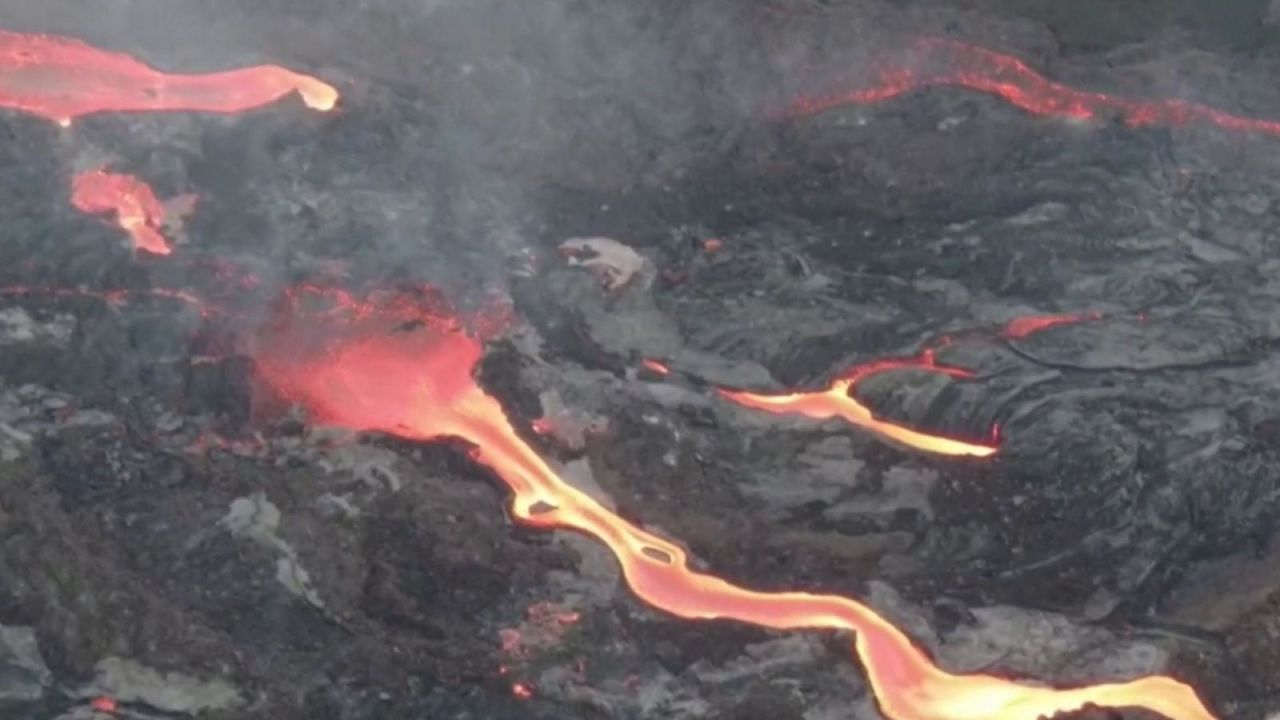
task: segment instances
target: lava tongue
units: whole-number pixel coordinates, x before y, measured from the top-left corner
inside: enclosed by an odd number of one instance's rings
[[[132,237],[134,249],[158,255],[169,255],[173,250],[160,230],[168,221],[165,207],[156,197],[150,186],[132,175],[109,173],[100,169],[76,174],[73,181],[71,202],[76,208],[89,214],[113,214],[117,224]]]
[[[74,118],[98,112],[189,111],[236,113],[263,106],[296,90],[308,107],[324,112],[335,108],[339,93],[331,86],[315,78],[271,64],[204,74],[172,74],[159,71],[128,55],[93,47],[77,39],[43,34],[25,34],[0,30],[0,106],[28,112],[68,127]]]

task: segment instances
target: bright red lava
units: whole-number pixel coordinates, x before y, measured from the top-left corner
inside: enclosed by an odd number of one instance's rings
[[[148,184],[132,175],[111,173],[99,169],[76,174],[73,180],[71,202],[77,209],[90,214],[111,214],[118,225],[130,235],[135,249],[158,255],[170,255],[173,249],[162,233],[166,218],[166,210]]]
[[[1025,684],[992,675],[954,675],[939,668],[903,633],[862,603],[850,598],[801,592],[755,592],[689,568],[685,551],[679,545],[615,515],[561,477],[519,436],[498,400],[484,391],[472,375],[483,354],[483,341],[468,333],[459,319],[440,303],[390,298],[386,304],[333,297],[338,306],[327,312],[303,310],[295,299],[281,305],[279,316],[259,335],[254,353],[261,381],[271,390],[305,408],[314,422],[389,434],[420,442],[454,437],[470,443],[474,460],[492,471],[511,491],[513,516],[532,526],[570,528],[599,539],[612,550],[632,591],[652,606],[686,619],[727,618],[776,629],[829,628],[855,632],[854,646],[882,712],[892,720],[1031,720],[1092,705],[1145,708],[1177,720],[1210,720],[1214,718],[1191,687],[1164,675],[1062,690]]]
[[[339,93],[331,86],[315,78],[271,64],[203,74],[172,74],[159,71],[128,55],[98,48],[73,38],[41,34],[25,34],[0,30],[0,106],[28,112],[68,127],[76,117],[102,112],[191,111],[233,114],[263,106],[293,92],[299,93],[307,107],[321,111],[334,109]]]
[[[994,95],[1030,113],[1061,118],[1083,120],[1115,118],[1132,127],[1210,124],[1226,129],[1280,135],[1280,122],[1242,117],[1183,100],[1169,99],[1143,101],[1122,99],[1102,93],[1078,90],[1048,79],[1014,56],[953,40],[938,38],[923,38],[916,41],[895,61],[883,63],[876,80],[868,86],[843,90],[820,96],[800,97],[791,102],[791,116],[806,117],[847,105],[881,102],[922,88],[941,86],[959,87]]]

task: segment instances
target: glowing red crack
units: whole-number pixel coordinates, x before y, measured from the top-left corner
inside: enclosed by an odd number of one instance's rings
[[[99,112],[191,111],[233,114],[263,106],[293,92],[299,93],[307,107],[322,111],[334,109],[339,93],[331,86],[315,78],[271,64],[203,74],[173,74],[159,71],[128,55],[98,48],[72,38],[41,34],[25,34],[0,30],[0,106],[31,113],[68,127],[74,118]]]

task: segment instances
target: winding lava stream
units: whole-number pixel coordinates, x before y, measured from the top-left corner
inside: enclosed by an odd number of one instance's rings
[[[0,106],[34,114],[67,127],[77,117],[101,112],[192,111],[232,114],[266,105],[296,91],[308,107],[324,112],[333,109],[340,98],[336,89],[320,80],[276,65],[263,65],[202,74],[177,74],[160,71],[126,54],[100,49],[73,38],[41,34],[26,34],[0,30]]]
[[[569,528],[597,538],[613,551],[632,590],[648,604],[685,619],[727,618],[775,629],[839,629],[855,633],[854,646],[882,712],[894,720],[1032,720],[1093,705],[1144,708],[1177,720],[1215,720],[1192,687],[1163,675],[1070,689],[1033,686],[991,675],[955,675],[942,670],[902,632],[865,605],[851,598],[801,592],[759,593],[689,569],[685,551],[675,544],[625,521],[564,480],[520,437],[498,400],[483,390],[472,375],[484,352],[482,340],[467,333],[454,315],[416,310],[405,304],[379,307],[359,303],[340,316],[328,312],[305,319],[296,311],[286,312],[260,334],[254,352],[261,380],[278,394],[306,408],[314,422],[389,434],[420,442],[455,437],[471,443],[473,460],[493,471],[513,493],[512,511],[519,520],[540,528]]]
[[[1098,92],[1079,90],[1047,78],[1016,57],[978,46],[948,39],[927,37],[916,40],[899,57],[881,63],[875,82],[869,85],[840,90],[822,95],[798,97],[790,104],[789,115],[800,119],[847,105],[879,103],[925,87],[945,86],[958,87],[993,95],[1029,113],[1045,116],[1081,120],[1115,118],[1132,127],[1189,125],[1195,123],[1217,126],[1224,129],[1280,136],[1280,122],[1246,117],[1180,99],[1129,100]]]

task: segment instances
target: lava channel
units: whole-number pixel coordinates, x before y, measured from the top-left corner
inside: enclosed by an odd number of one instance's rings
[[[922,38],[913,43],[900,59],[882,63],[876,81],[869,86],[843,90],[824,95],[799,97],[792,102],[789,113],[792,117],[803,118],[848,105],[878,103],[927,87],[952,86],[990,94],[1032,114],[1075,120],[1117,119],[1132,127],[1161,126],[1182,126],[1196,123],[1213,125],[1230,130],[1280,135],[1280,122],[1239,116],[1180,99],[1128,100],[1102,93],[1078,90],[1047,78],[1016,57],[977,46],[943,38]]]
[[[194,209],[195,195],[183,195],[166,204],[159,201],[148,184],[132,175],[111,173],[99,169],[76,174],[73,180],[71,202],[80,211],[91,214],[113,215],[115,222],[132,237],[134,249],[158,255],[170,255],[173,248],[162,233],[164,227]]]
[[[159,71],[128,55],[91,46],[77,39],[43,34],[26,34],[0,30],[0,106],[30,113],[68,127],[76,117],[102,112],[189,111],[234,114],[266,105],[296,91],[309,108],[327,112],[335,107],[340,96],[335,88],[318,79],[270,64],[202,74],[176,74]]]
[[[619,517],[561,478],[517,433],[499,401],[482,389],[472,375],[483,354],[482,341],[465,332],[456,318],[430,313],[414,314],[409,304],[370,314],[361,306],[340,319],[328,313],[309,320],[295,313],[270,324],[253,350],[264,386],[308,410],[313,421],[360,431],[375,431],[421,442],[454,437],[470,443],[474,460],[492,471],[513,493],[512,512],[517,519],[539,528],[569,528],[597,538],[612,550],[632,591],[652,606],[686,619],[732,619],[774,629],[837,629],[855,633],[854,646],[882,712],[893,720],[1032,720],[1093,705],[1144,708],[1176,720],[1214,720],[1193,688],[1168,676],[1150,676],[1127,681],[1066,689],[1030,685],[987,674],[955,675],[938,668],[906,635],[867,606],[850,598],[800,592],[755,592],[689,568],[684,549]]]
[[[972,379],[972,371],[937,363],[933,349],[926,349],[916,356],[908,358],[878,360],[854,367],[838,376],[824,389],[815,391],[766,394],[717,387],[717,392],[726,399],[741,406],[775,414],[797,414],[813,419],[824,420],[838,417],[853,425],[905,446],[943,455],[985,457],[995,454],[999,448],[994,442],[968,441],[920,431],[892,421],[877,418],[871,409],[856,398],[857,384],[871,376],[902,369],[921,369],[961,379]]]

